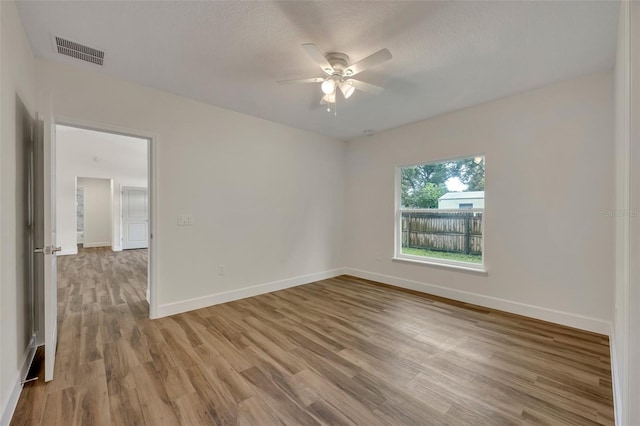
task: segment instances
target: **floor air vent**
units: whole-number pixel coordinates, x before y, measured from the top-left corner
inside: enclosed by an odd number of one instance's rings
[[[103,66],[104,60],[104,51],[103,51],[86,46],[80,44],[54,35],[54,37],[56,48],[58,53],[98,65]]]

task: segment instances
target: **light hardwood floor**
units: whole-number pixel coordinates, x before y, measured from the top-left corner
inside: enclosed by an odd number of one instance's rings
[[[25,386],[12,425],[174,425],[242,424],[247,425],[305,424],[412,425],[507,425],[528,424],[613,425],[608,337],[433,297],[406,292],[345,276],[152,321],[145,298],[146,274],[146,250],[115,253],[102,249],[84,249],[78,255],[59,258],[59,342],[54,381],[46,385],[41,380]]]

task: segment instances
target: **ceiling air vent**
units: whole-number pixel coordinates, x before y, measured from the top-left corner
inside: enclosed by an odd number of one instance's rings
[[[92,48],[57,36],[54,36],[55,43],[57,51],[60,54],[68,56],[98,65],[103,66],[104,58],[104,51]]]

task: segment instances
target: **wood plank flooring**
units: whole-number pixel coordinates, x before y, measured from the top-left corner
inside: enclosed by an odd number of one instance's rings
[[[78,255],[59,258],[59,342],[54,381],[45,385],[42,380],[25,386],[11,425],[203,425],[226,424],[251,425],[518,425],[522,424],[573,425],[613,425],[613,414],[608,337],[459,303],[403,291],[345,276],[157,320],[149,320],[146,299],[146,250],[114,253],[104,249],[82,249]]]

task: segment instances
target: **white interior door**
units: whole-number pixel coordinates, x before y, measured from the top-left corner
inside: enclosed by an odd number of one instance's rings
[[[148,248],[148,234],[149,236],[148,221],[149,212],[148,205],[148,195],[147,188],[135,187],[129,187],[123,186],[121,195],[123,240],[122,245],[122,249],[133,249]]]
[[[41,205],[43,210],[43,246],[35,249],[44,256],[44,334],[45,356],[45,382],[53,379],[57,341],[57,264],[56,253],[61,249],[57,247],[56,230],[56,220],[55,216],[56,210],[55,179],[56,175],[55,162],[55,139],[56,133],[55,124],[50,112],[38,120],[38,136],[35,148],[36,168],[42,171],[38,178],[37,192],[36,196],[42,201]]]

